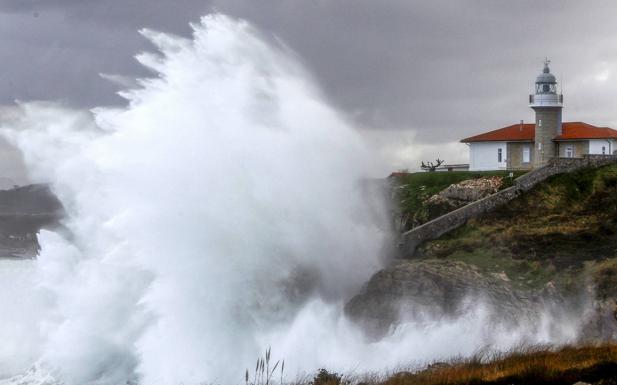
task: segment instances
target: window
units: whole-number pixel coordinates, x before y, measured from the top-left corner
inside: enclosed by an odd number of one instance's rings
[[[568,158],[573,158],[574,156],[574,149],[572,145],[567,145],[565,149],[565,156]]]
[[[606,153],[606,147],[604,146],[602,146],[602,154],[605,155]]]
[[[497,155],[499,164],[500,163],[502,163],[503,156],[502,153],[502,148],[498,148]]]
[[[522,162],[525,163],[530,163],[530,146],[525,146],[523,147]]]

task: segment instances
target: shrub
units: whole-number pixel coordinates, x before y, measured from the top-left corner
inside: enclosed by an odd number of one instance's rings
[[[342,376],[337,373],[331,373],[324,369],[319,369],[318,373],[310,383],[312,385],[341,385],[343,384],[342,380]]]

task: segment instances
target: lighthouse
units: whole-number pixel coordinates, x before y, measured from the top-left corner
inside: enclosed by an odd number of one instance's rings
[[[557,156],[557,148],[553,139],[562,134],[562,119],[563,95],[557,93],[557,84],[555,76],[551,74],[549,66],[550,62],[547,58],[544,63],[544,68],[541,74],[537,76],[535,84],[535,94],[529,95],[529,105],[535,112],[535,130],[534,151],[535,155],[533,164],[534,168],[542,167],[547,164],[549,160]]]
[[[541,74],[536,77],[535,93],[529,96],[529,107],[535,111],[535,123],[520,122],[465,138],[460,141],[469,146],[469,171],[504,170],[530,170],[546,166],[553,158],[582,158],[588,155],[617,156],[617,130],[607,127],[599,127],[583,122],[562,122],[563,95],[557,93],[557,82],[549,67],[550,61],[546,59]]]

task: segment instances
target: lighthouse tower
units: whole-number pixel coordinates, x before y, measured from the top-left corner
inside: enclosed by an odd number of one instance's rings
[[[535,151],[534,168],[542,167],[547,164],[549,160],[557,156],[557,151],[553,138],[562,133],[562,119],[563,95],[557,93],[557,84],[555,76],[550,73],[549,65],[551,61],[545,60],[543,72],[537,76],[535,86],[535,94],[529,96],[530,107],[536,112],[535,129]]]

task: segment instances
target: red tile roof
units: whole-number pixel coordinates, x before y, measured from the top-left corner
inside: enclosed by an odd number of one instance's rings
[[[490,141],[534,141],[535,135],[535,124],[517,124],[509,126],[460,140],[463,143],[479,142]],[[617,139],[617,130],[606,127],[598,127],[582,122],[564,122],[562,125],[562,134],[553,139],[558,141],[563,140],[596,139]]]
[[[474,136],[460,140],[464,143],[490,141],[533,141],[535,136],[535,124],[519,124],[521,123],[509,126]]]
[[[617,139],[617,130],[606,127],[598,127],[582,122],[573,122],[571,123],[564,123],[562,127],[562,134],[554,138],[554,140],[565,140],[588,139]]]

